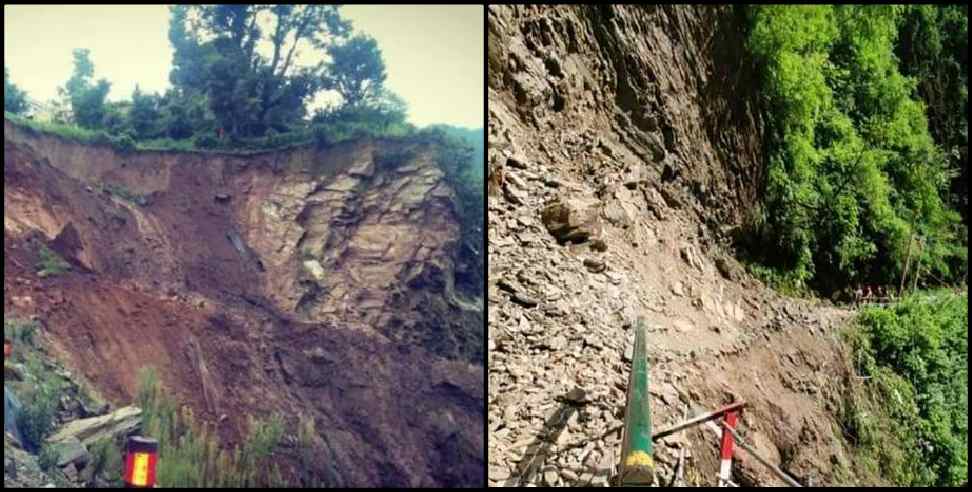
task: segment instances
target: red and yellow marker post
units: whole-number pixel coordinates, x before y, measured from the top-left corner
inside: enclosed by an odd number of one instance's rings
[[[153,439],[137,436],[128,438],[124,474],[124,481],[126,488],[154,488],[156,484],[156,471],[158,459],[158,442]]]

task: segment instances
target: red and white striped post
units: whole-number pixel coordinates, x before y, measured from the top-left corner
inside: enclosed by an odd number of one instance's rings
[[[734,438],[728,430],[723,429],[721,447],[720,451],[721,459],[719,482],[719,487],[726,487],[730,485],[732,459]],[[737,411],[728,411],[725,415],[724,420],[726,425],[730,428],[735,428],[737,421]]]

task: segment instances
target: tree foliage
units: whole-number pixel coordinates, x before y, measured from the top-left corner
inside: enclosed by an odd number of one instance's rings
[[[171,81],[183,97],[191,98],[203,95],[208,101],[208,108],[219,125],[231,135],[241,137],[257,137],[265,135],[269,130],[288,131],[288,126],[304,118],[306,101],[321,89],[324,62],[309,66],[298,65],[297,60],[300,48],[326,49],[338,40],[345,38],[350,30],[350,24],[340,17],[336,5],[210,5],[206,6],[175,6],[171,8],[172,19],[169,36],[175,50]],[[257,48],[264,42],[269,43],[271,54],[266,56]],[[261,26],[269,26],[266,33]]]
[[[381,103],[383,89],[382,88],[387,76],[384,63],[376,41],[369,36],[358,35],[344,43],[331,45],[328,50],[331,60],[327,67],[327,73],[324,78],[324,87],[337,92],[341,96],[345,106],[351,108],[374,106]]]
[[[135,91],[132,96],[132,106],[129,115],[130,121],[129,125],[134,132],[135,136],[140,139],[146,139],[155,137],[159,132],[160,110],[160,98],[156,94],[148,95],[141,92],[140,88],[136,85]]]
[[[4,111],[16,114],[25,114],[29,111],[29,106],[26,93],[20,89],[10,81],[8,68],[5,65],[4,72]]]
[[[968,188],[967,76],[968,66],[968,24],[967,15],[968,5],[911,5],[906,8],[901,21],[895,52],[900,60],[902,74],[916,78],[918,94],[926,105],[930,131],[935,140],[943,149],[953,168],[961,170],[952,181],[952,203],[963,215],[963,221],[967,226]]]
[[[130,100],[107,102],[110,83],[104,79],[94,82],[95,68],[87,49],[74,50],[74,74],[59,90],[59,99],[52,102],[52,121],[39,125],[17,119],[32,128],[52,131],[75,140],[110,144],[125,151],[135,148],[245,152],[318,142],[324,146],[363,136],[407,136],[416,131],[408,122],[406,102],[385,87],[385,63],[375,40],[361,33],[351,38],[351,26],[334,5],[258,5],[178,5],[170,8],[169,40],[173,48],[173,67],[169,75],[172,87],[163,94],[147,94],[137,86]],[[324,90],[341,97],[339,102],[308,115],[308,102]],[[318,57],[301,56],[310,52]],[[18,94],[8,89],[8,96]]]
[[[765,102],[769,113],[768,164],[764,209],[754,225],[753,246],[762,262],[793,288],[813,287],[826,293],[863,281],[896,285],[908,265],[922,276],[943,279],[960,277],[968,269],[958,214],[948,206],[946,186],[951,172],[948,160],[929,134],[924,104],[915,97],[916,79],[901,74],[894,51],[898,25],[905,8],[898,6],[761,6],[752,8],[749,48],[760,62],[767,98]]]
[[[104,121],[106,113],[105,101],[110,90],[111,83],[105,79],[100,79],[96,83],[92,81],[94,74],[94,65],[90,58],[90,49],[77,49],[73,51],[74,63],[74,71],[72,76],[66,83],[62,90],[69,97],[75,121],[81,128],[96,129],[104,127]]]

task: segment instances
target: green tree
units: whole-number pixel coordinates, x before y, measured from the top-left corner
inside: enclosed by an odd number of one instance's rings
[[[926,105],[930,131],[936,142],[945,152],[953,178],[951,182],[952,204],[963,215],[963,224],[968,225],[968,162],[967,101],[968,5],[909,5],[902,16],[895,51],[899,59],[902,74],[916,78],[917,93]],[[964,239],[967,245],[967,231]]]
[[[20,89],[10,81],[8,68],[5,65],[4,72],[4,107],[5,111],[17,114],[24,114],[28,112],[29,108],[26,93]]]
[[[902,7],[896,6],[761,6],[753,8],[749,46],[760,65],[766,90],[769,123],[767,179],[764,208],[754,227],[759,258],[786,285],[797,288],[813,287],[827,294],[855,282],[897,283],[909,261],[916,261],[922,275],[945,279],[957,277],[956,265],[965,264],[957,236],[958,216],[945,200],[949,172],[947,162],[929,134],[923,105],[912,97],[916,81],[901,74],[893,50]],[[909,260],[909,242],[918,237],[927,247]]]
[[[262,136],[270,129],[286,130],[289,126],[300,122],[305,115],[305,102],[319,90],[324,64],[301,66],[297,63],[298,49],[308,47],[325,51],[334,41],[345,38],[351,25],[341,18],[335,5],[211,5],[207,6],[176,6],[171,9],[172,19],[169,33],[175,52],[170,80],[188,98],[204,93],[216,121],[234,137]],[[262,55],[257,48],[262,45],[269,45],[270,57]]]
[[[108,133],[119,135],[125,133],[132,133],[129,119],[132,111],[132,101],[119,101],[117,102],[106,102],[103,106],[102,126]]]
[[[63,90],[70,99],[73,113],[76,123],[84,128],[95,129],[103,127],[106,112],[105,101],[111,85],[106,79],[100,79],[97,83],[93,83],[94,66],[90,58],[90,49],[77,49],[73,51],[74,63],[74,71],[72,76],[65,85]]]
[[[187,139],[198,133],[212,134],[216,124],[215,119],[208,107],[207,99],[204,94],[190,89],[182,89],[174,88],[167,91],[159,100],[159,120],[160,132],[166,137],[174,139]]]
[[[384,62],[376,41],[371,37],[364,35],[358,35],[344,43],[331,45],[327,51],[331,58],[324,82],[324,88],[338,92],[345,106],[355,108],[378,104],[383,94],[383,85],[387,77]]]
[[[146,139],[154,137],[158,132],[158,126],[160,118],[159,104],[160,100],[159,96],[154,94],[150,95],[142,93],[137,84],[132,96],[132,106],[129,115],[129,126],[133,130],[136,137],[140,139]]]

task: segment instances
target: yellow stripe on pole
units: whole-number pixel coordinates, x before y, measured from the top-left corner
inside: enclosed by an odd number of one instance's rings
[[[649,454],[641,450],[635,450],[629,455],[625,461],[625,466],[632,467],[640,466],[649,467],[653,467],[653,459]]]
[[[142,453],[137,453],[134,458],[134,462],[133,485],[138,486],[146,486],[148,483],[148,474],[150,455]]]

